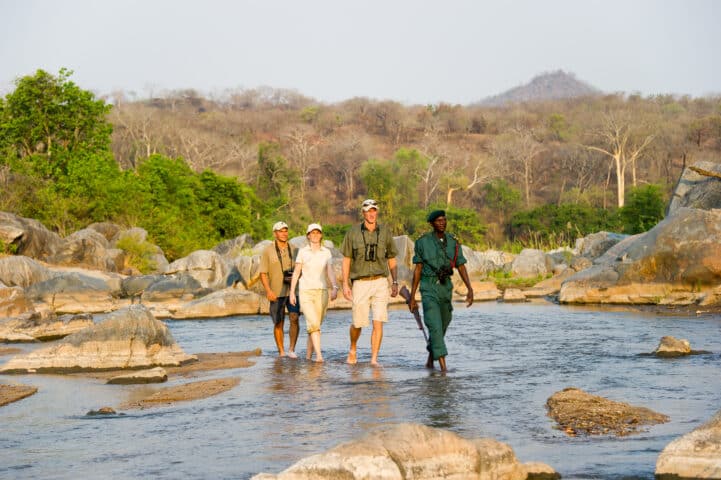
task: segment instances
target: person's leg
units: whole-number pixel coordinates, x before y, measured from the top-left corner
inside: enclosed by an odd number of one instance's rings
[[[299,314],[294,312],[288,313],[289,321],[289,352],[295,352],[295,349],[297,342],[299,334]]]
[[[447,370],[446,362],[445,360],[445,356],[443,356],[438,359],[439,361],[439,365],[440,369],[442,372],[446,372]]]
[[[309,337],[308,342],[308,351],[305,358],[310,359],[313,353],[314,351],[316,356],[316,361],[322,361],[322,355],[320,349],[320,339],[321,307],[320,302],[321,296],[320,294],[321,290],[302,290],[300,304],[305,317],[307,333]]]
[[[306,357],[307,360],[311,360],[313,351],[313,347],[310,335],[307,335]]]
[[[375,366],[379,366],[378,357],[383,337],[383,326],[388,317],[387,307],[389,299],[387,279],[382,278],[373,281],[371,287],[372,291],[370,300],[372,307],[373,328],[371,336],[371,365]]]
[[[348,365],[357,363],[357,343],[361,334],[362,328],[369,325],[369,318],[370,310],[369,295],[370,291],[366,281],[354,281],[352,287],[352,293],[353,297],[352,308],[352,323],[349,330],[350,344],[347,360]]]
[[[309,336],[312,343],[312,347],[315,352],[316,356],[315,361],[318,362],[323,362],[324,360],[321,352],[321,348],[320,331],[314,331]]]
[[[432,287],[421,292],[424,317],[424,322],[428,330],[429,335],[430,357],[431,362],[430,367],[432,367],[432,361],[444,357],[447,353],[443,337],[442,313],[436,293]]]
[[[378,361],[378,356],[383,336],[383,322],[373,320],[373,327],[371,337],[371,362],[370,362],[372,366],[379,366]]]
[[[440,303],[441,325],[444,345],[445,347],[445,335],[452,319],[452,313],[453,309],[452,302],[452,291],[448,291],[446,296],[444,296]],[[439,358],[439,362],[440,370],[444,372],[447,371],[446,357],[445,355]]]
[[[274,324],[273,333],[279,356],[281,357],[285,356],[284,345],[284,326],[285,304],[285,297],[279,297],[277,301],[270,302],[269,308],[269,312]]]

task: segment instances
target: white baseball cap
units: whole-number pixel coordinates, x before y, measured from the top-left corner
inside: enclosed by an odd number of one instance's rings
[[[373,199],[366,199],[362,204],[362,211],[365,212],[369,211],[370,209],[374,209],[378,210],[378,203]]]
[[[278,221],[280,222],[276,222],[273,226],[273,230],[274,232],[277,231],[284,229],[288,229],[288,225],[284,222],[282,221]]]
[[[317,230],[321,232],[322,234],[322,228],[320,224],[316,223],[311,223],[313,224],[309,224],[307,228],[306,233],[307,234],[311,233],[313,230]]]

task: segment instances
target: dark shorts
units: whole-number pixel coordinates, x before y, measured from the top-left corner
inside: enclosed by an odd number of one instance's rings
[[[289,297],[278,297],[277,301],[270,302],[269,312],[274,324],[276,325],[283,321],[285,317],[285,311],[287,310],[288,313],[300,313],[300,308],[299,304],[295,305],[290,304]]]

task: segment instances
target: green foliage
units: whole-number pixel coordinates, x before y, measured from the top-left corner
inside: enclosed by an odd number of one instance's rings
[[[257,191],[260,196],[267,199],[271,210],[275,210],[288,209],[292,190],[297,188],[300,184],[300,173],[295,169],[290,167],[287,161],[280,152],[280,147],[277,143],[269,142],[259,144],[258,159],[258,170]]]
[[[510,222],[512,239],[519,242],[523,245],[546,246],[562,246],[573,245],[576,239],[595,232],[604,231],[620,231],[620,225],[617,215],[609,210],[582,205],[568,204],[557,205],[547,204],[534,209],[519,212],[513,215]]]
[[[570,127],[564,115],[559,113],[552,113],[548,119],[547,126],[553,139],[560,142],[566,142],[570,137]]]
[[[513,277],[510,272],[506,272],[501,270],[490,273],[487,278],[494,282],[499,290],[504,290],[508,288],[528,288],[535,285],[541,281],[551,277],[551,274],[545,275],[539,275],[532,277]]]
[[[350,228],[352,224],[324,224],[323,227],[323,236],[324,240],[331,240],[336,248],[340,248],[344,237],[346,233]]]
[[[67,165],[73,155],[82,152],[92,152],[109,151],[112,127],[105,117],[112,107],[101,100],[97,100],[91,92],[81,89],[68,79],[73,72],[62,68],[57,77],[39,69],[34,76],[26,76],[17,80],[15,90],[6,96],[0,109],[0,152],[4,157],[0,162],[9,164],[20,171],[31,171],[44,179],[56,179],[67,173]]]
[[[619,214],[621,220],[623,224],[623,229],[624,233],[633,234],[645,232],[654,226],[664,218],[665,203],[663,198],[662,189],[659,185],[650,184],[630,189],[627,193],[627,197],[625,205],[620,209]]]
[[[511,212],[517,210],[522,202],[522,196],[520,191],[511,187],[506,180],[500,179],[495,179],[483,186],[485,204],[490,210],[498,212],[501,219],[505,220]]]
[[[5,255],[13,255],[17,253],[17,245],[12,243],[8,244],[6,244],[1,238],[0,240],[0,256]]]
[[[427,214],[432,211],[440,208],[446,212],[447,226],[447,231],[455,236],[463,244],[479,251],[487,246],[484,238],[487,228],[480,218],[477,211],[473,209],[452,206],[448,207],[444,205],[436,204],[429,207],[427,211],[420,210],[416,210],[415,221],[417,222],[409,233],[410,237],[417,237],[426,232],[433,229],[427,221]]]
[[[300,111],[300,116],[303,121],[307,123],[314,123],[318,118],[320,110],[319,106],[309,106]]]
[[[117,248],[125,251],[128,257],[127,262],[130,266],[137,268],[140,272],[145,274],[153,272],[157,269],[157,263],[154,258],[156,251],[155,246],[148,242],[143,240],[135,235],[127,234],[120,237],[116,244]]]

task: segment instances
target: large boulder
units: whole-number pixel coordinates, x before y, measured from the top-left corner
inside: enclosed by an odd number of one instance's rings
[[[707,161],[700,161],[685,169],[675,189],[667,210],[667,215],[673,214],[680,208],[687,207],[705,210],[721,209],[721,164]]]
[[[6,212],[0,212],[0,240],[6,245],[15,245],[15,254],[24,255],[36,259],[43,260],[54,254],[62,241],[59,235],[49,230],[37,220],[25,218]]]
[[[184,352],[177,344],[167,326],[153,316],[148,309],[141,305],[134,305],[114,312],[102,322],[66,337],[53,345],[39,349],[25,355],[16,356],[0,367],[0,373],[66,372],[81,371],[148,368],[156,366],[175,366],[198,358]]]
[[[111,311],[116,308],[115,301],[112,294],[113,290],[105,281],[99,278],[74,272],[65,272],[43,282],[37,283],[26,289],[26,294],[38,307],[42,306],[57,313],[97,313]]]
[[[574,275],[564,282],[559,293],[559,300],[564,303],[594,303],[683,304],[698,303],[708,305],[720,302],[716,292],[721,282],[721,209],[709,211],[682,207],[647,232],[637,236],[612,255],[606,257],[606,261]]]
[[[246,290],[237,289],[230,287],[209,294],[186,304],[177,310],[173,312],[172,317],[176,319],[201,318],[224,317],[236,315],[251,314],[258,314],[260,310],[261,297],[257,294]]]
[[[47,261],[50,263],[60,265],[76,265],[91,269],[96,269],[110,271],[117,271],[117,266],[115,263],[115,258],[110,256],[108,240],[100,233],[94,229],[86,228],[73,233],[65,238],[53,255],[48,256]]]
[[[510,446],[491,439],[467,440],[451,432],[416,424],[399,424],[378,428],[359,440],[339,445],[326,452],[305,458],[279,474],[258,474],[253,480],[284,480],[361,479],[398,480],[409,479],[420,480],[444,478],[490,480],[496,479],[513,480],[525,480],[529,473],[525,466],[519,462]],[[538,463],[533,468],[538,471]]]
[[[657,460],[655,472],[656,478],[693,479],[721,479],[721,411],[718,411],[711,420],[679,438],[673,441],[663,449]]]
[[[149,285],[143,292],[141,297],[143,301],[150,302],[159,302],[183,300],[188,301],[193,299],[210,293],[210,291],[202,286],[198,280],[186,273],[170,275],[163,276],[160,280]]]
[[[529,277],[544,276],[551,270],[552,262],[543,251],[535,249],[523,249],[508,265],[507,269],[513,276],[529,278]]]
[[[216,252],[209,250],[199,250],[193,252],[188,256],[177,260],[173,262],[166,267],[165,274],[170,275],[175,274],[184,273],[196,279],[203,288],[215,289],[224,287],[230,270],[230,265]]]
[[[26,288],[34,284],[46,281],[55,276],[53,272],[43,265],[33,259],[26,256],[19,255],[0,257],[0,281],[7,286],[16,286]]]
[[[598,258],[616,244],[625,238],[627,236],[621,234],[606,232],[598,232],[576,240],[575,246],[575,250],[579,256],[583,256],[592,260]]]
[[[56,340],[77,332],[94,325],[92,316],[87,314],[58,316],[50,311],[43,313],[34,313],[23,318],[13,318],[0,322],[0,342],[28,342]]]
[[[249,249],[253,246],[253,241],[249,234],[244,234],[237,237],[225,241],[215,246],[212,250],[220,255],[227,260],[231,260],[242,255],[244,250]]]

